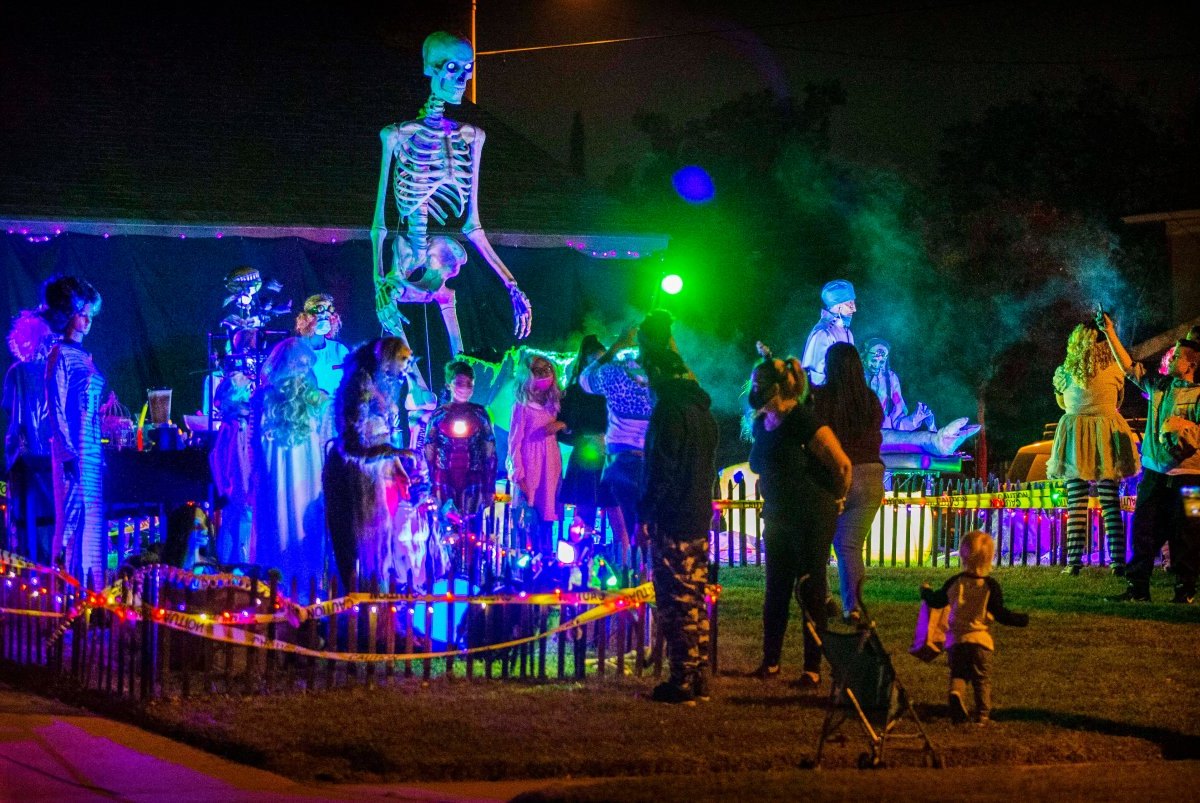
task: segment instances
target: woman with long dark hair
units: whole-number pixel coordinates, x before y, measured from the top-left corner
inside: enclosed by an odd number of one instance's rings
[[[799,582],[798,596],[820,632],[826,627],[827,563],[836,524],[851,484],[852,464],[831,429],[818,420],[806,401],[809,390],[806,374],[796,358],[781,360],[767,357],[753,370],[749,400],[755,412],[750,467],[759,476],[766,551],[766,583],[763,617],[763,660],[752,675],[764,679],[778,677],[791,600]],[[806,628],[804,634],[804,670],[798,684],[813,689],[820,684],[821,650]]]
[[[844,621],[857,621],[861,615],[858,609],[859,590],[865,575],[864,546],[883,497],[883,464],[880,456],[883,409],[877,397],[866,382],[863,364],[856,349],[850,344],[836,343],[826,353],[826,384],[813,390],[816,418],[831,428],[852,463],[852,479],[842,515],[838,519],[833,541],[837,562]]]

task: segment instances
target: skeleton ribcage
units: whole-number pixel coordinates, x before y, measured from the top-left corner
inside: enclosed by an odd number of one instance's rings
[[[450,218],[459,218],[464,215],[470,195],[472,178],[470,145],[463,138],[460,130],[445,132],[420,127],[409,137],[398,144],[394,152],[396,166],[394,188],[396,202],[401,217],[408,221],[415,212],[424,211],[419,217],[432,216],[440,225]]]

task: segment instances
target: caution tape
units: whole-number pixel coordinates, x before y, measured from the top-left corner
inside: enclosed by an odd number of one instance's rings
[[[441,658],[458,657],[510,648],[548,638],[635,607],[645,602],[653,602],[653,588],[649,582],[638,587],[611,593],[604,603],[593,606],[570,620],[544,632],[495,644],[459,649],[432,652],[395,654],[365,653],[350,653],[316,650],[247,631],[233,624],[227,624],[210,615],[156,609],[151,619],[156,624],[211,640],[240,646],[279,651],[312,658],[357,663],[423,660]],[[136,607],[121,604],[107,606],[134,619],[142,615]]]
[[[10,568],[26,570],[44,574],[48,574],[56,576],[74,587],[80,587],[79,581],[58,567],[48,567],[31,561],[15,553],[0,549],[0,573],[5,573]]]
[[[354,593],[304,606],[277,594],[272,606],[277,609],[269,613],[193,613],[152,606],[150,617],[156,624],[222,642],[333,660],[360,662],[438,658],[509,648],[552,636],[627,609],[656,602],[652,583],[647,582],[633,588],[612,591],[598,590],[511,593],[461,596],[453,594],[380,594]],[[363,605],[394,606],[400,604],[428,604],[573,606],[586,605],[589,609],[550,631],[498,644],[467,649],[389,656],[367,653],[341,653],[313,650],[246,631],[241,626],[288,622],[297,626],[308,619],[317,620],[360,609]],[[146,606],[138,590],[148,573],[193,589],[234,588],[250,592],[268,590],[270,585],[241,574],[197,575],[177,567],[154,565],[141,567],[100,592],[87,592],[83,600],[66,612],[42,611],[0,607],[0,613],[60,619],[57,627],[45,640],[48,645],[60,639],[78,618],[94,609],[106,609],[134,620],[142,617]],[[0,551],[0,561],[13,568],[54,574],[78,587],[78,581],[55,568],[45,567],[14,554]],[[706,595],[713,599],[719,597],[721,586],[713,584],[706,589]]]
[[[885,507],[915,506],[942,510],[976,510],[999,509],[1028,510],[1051,510],[1062,511],[1066,509],[1065,491],[1061,485],[1049,485],[1044,487],[1032,488],[1015,491],[1002,491],[962,494],[943,494],[934,496],[916,495],[895,495],[884,498],[881,504]],[[713,511],[752,510],[762,510],[764,500],[760,499],[722,499],[713,501]],[[1121,497],[1121,509],[1128,512],[1134,510],[1135,497]],[[1093,509],[1100,508],[1099,499],[1091,498],[1088,506]]]
[[[0,614],[11,614],[25,616],[36,617],[53,618],[57,619],[63,616],[63,612],[21,609],[0,607]]]
[[[460,596],[453,593],[433,594],[426,593],[376,594],[356,592],[306,605],[301,605],[277,594],[274,612],[249,614],[245,613],[215,615],[226,620],[249,624],[267,624],[287,621],[297,624],[310,619],[321,619],[353,610],[362,605],[429,604],[464,602],[483,605],[495,604],[542,605],[599,605],[614,599],[632,599],[638,602],[653,602],[652,584],[646,583],[636,588],[611,591],[597,590],[541,592],[515,592],[499,594]],[[212,588],[231,587],[252,591],[254,581],[242,575],[194,575],[182,569],[164,566],[148,566],[140,568],[128,582],[134,593],[134,604],[141,602],[137,592],[140,578],[146,573],[158,571],[166,578],[194,588]],[[103,594],[109,603],[113,602],[111,593]],[[260,581],[258,588],[266,588]],[[214,614],[205,614],[211,619]]]

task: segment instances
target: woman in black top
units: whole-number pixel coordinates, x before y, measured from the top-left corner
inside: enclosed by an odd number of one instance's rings
[[[750,467],[757,474],[764,503],[762,515],[765,522],[766,578],[763,618],[763,661],[753,675],[765,679],[778,676],[783,644],[789,616],[790,601],[799,579],[805,577],[798,594],[819,632],[826,627],[827,566],[834,531],[851,483],[851,463],[831,429],[823,425],[806,404],[809,383],[797,359],[790,357],[785,360],[767,358],[756,366],[751,378],[750,405],[758,411],[754,421]],[[798,684],[813,689],[820,683],[821,649],[806,629],[804,635],[804,670]]]
[[[847,623],[859,623],[858,595],[865,573],[863,554],[866,540],[883,497],[883,465],[880,455],[883,409],[877,397],[867,384],[861,359],[856,349],[848,343],[836,343],[826,353],[826,384],[814,389],[814,407],[817,417],[832,429],[852,463],[853,476],[843,514],[838,518],[833,544],[837,559],[843,618]]]
[[[579,378],[583,370],[607,350],[594,334],[583,337],[577,357],[572,365],[568,384],[563,394],[558,419],[567,426],[558,433],[558,440],[572,447],[560,495],[563,503],[575,505],[575,520],[585,526],[589,532],[595,528],[598,503],[598,492],[606,455],[604,437],[607,426],[607,403],[604,396],[589,394],[580,387]]]

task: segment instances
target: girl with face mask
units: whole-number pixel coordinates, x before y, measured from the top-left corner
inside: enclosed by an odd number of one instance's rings
[[[519,506],[523,508],[526,521],[526,547],[541,554],[550,554],[553,523],[558,520],[558,496],[563,468],[556,435],[566,426],[557,419],[561,404],[561,393],[554,364],[543,356],[527,352],[520,361],[514,381],[516,385],[515,402],[510,426],[508,452],[509,476],[516,489]]]

